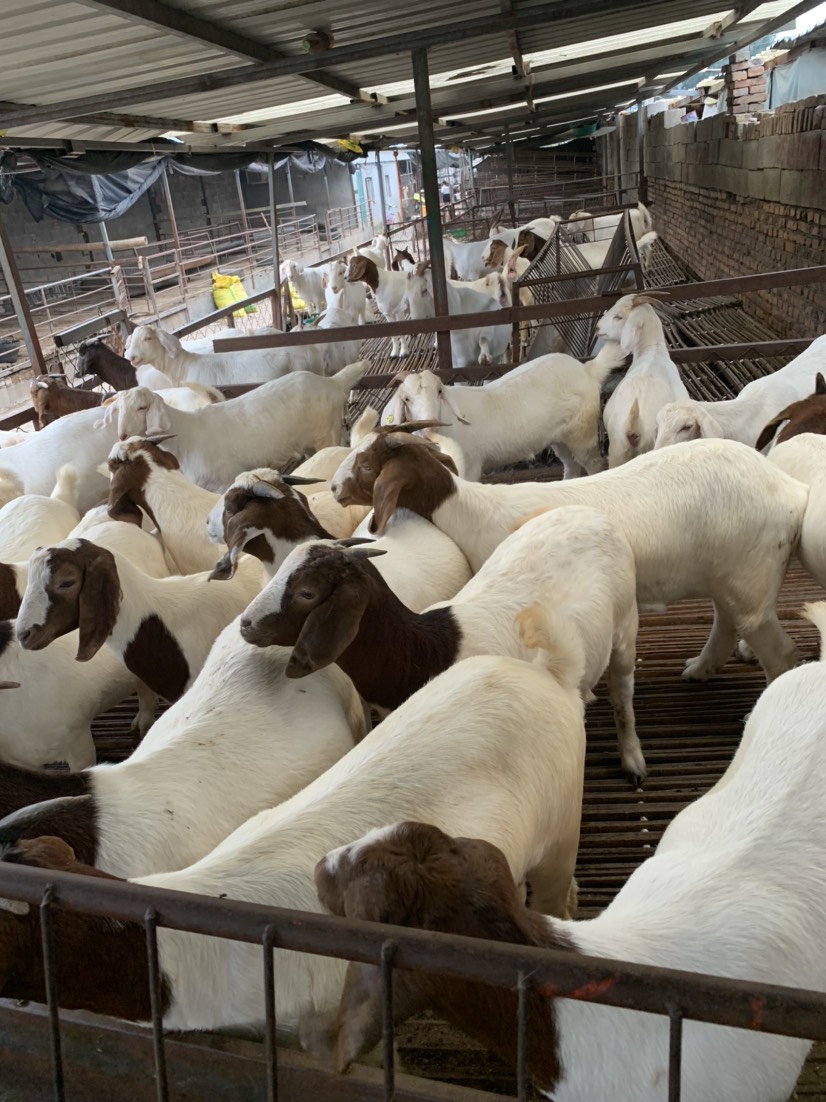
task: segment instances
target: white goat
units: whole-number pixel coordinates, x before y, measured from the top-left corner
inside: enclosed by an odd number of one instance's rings
[[[668,404],[658,412],[655,448],[697,438],[720,437],[738,440],[750,446],[754,446],[764,426],[789,404],[807,397],[813,392],[817,372],[826,372],[826,334],[812,342],[807,349],[782,369],[748,383],[734,399],[715,401],[696,401],[688,399]]]
[[[511,326],[499,324],[471,329],[451,330],[450,335],[454,369],[479,364],[483,365],[500,362],[510,343]],[[465,313],[480,313],[494,311],[510,306],[510,295],[502,280],[497,285],[499,292],[499,301],[494,300],[488,295],[453,282],[447,283],[447,297],[449,313],[453,315]],[[403,273],[407,283],[405,298],[411,318],[416,320],[435,316],[432,282],[432,274],[429,270],[421,273],[417,270]]]
[[[387,260],[388,240],[384,235],[380,234],[373,239],[371,246],[359,246],[355,251],[359,254],[365,256],[370,259],[380,268],[387,269]]]
[[[595,359],[584,365],[565,354],[551,354],[531,360],[482,387],[447,386],[430,370],[406,376],[382,412],[382,425],[424,420],[442,421],[441,435],[457,440],[465,457],[465,478],[476,481],[487,471],[529,458],[552,446],[564,465],[564,478],[601,471],[603,463],[599,448],[600,386],[611,370],[622,365],[625,359],[617,344],[606,344]]]
[[[335,304],[336,296],[341,296],[343,308],[349,316],[355,316],[359,325],[363,325],[374,316],[372,310],[368,308],[365,286],[359,282],[350,282],[347,278],[349,262],[343,259],[329,261],[324,276],[325,296],[328,307]],[[380,269],[385,265],[379,265]]]
[[[146,324],[136,328],[127,341],[126,355],[136,368],[150,364],[178,384],[191,383],[213,386],[219,384],[260,383],[276,379],[295,371],[320,371],[322,367],[322,355],[318,346],[306,345],[289,348],[267,348],[250,351],[217,352],[200,354],[186,351],[177,337],[156,325]]]
[[[171,432],[173,438],[167,447],[176,455],[185,474],[203,488],[222,491],[231,484],[238,472],[260,466],[281,467],[293,458],[342,441],[342,423],[350,390],[369,368],[369,361],[363,360],[349,365],[330,379],[300,371],[264,385],[238,398],[193,412],[170,409],[158,395],[142,387],[120,392],[100,423],[104,426],[117,413],[118,436],[122,441],[131,436],[157,437]]]
[[[822,793],[826,777],[826,670],[822,660],[788,672],[764,691],[751,713],[735,758],[717,786],[680,812],[666,830],[653,856],[639,865],[606,910],[590,921],[562,922],[524,910],[502,855],[475,841],[442,837],[430,827],[405,824],[349,847],[354,861],[328,855],[318,877],[321,898],[338,914],[357,919],[379,914],[384,922],[511,941],[566,953],[722,976],[761,986],[826,991],[826,877],[822,859],[826,838]],[[561,1102],[606,1102],[619,1098],[660,1102],[670,1073],[669,1017],[577,999],[549,999],[531,1005],[531,1022],[547,1036],[529,1048],[528,1071],[545,1096]],[[791,1096],[811,1043],[805,1039],[702,1022],[685,1021],[680,1065],[681,1097],[687,1102],[776,1102]],[[481,999],[471,984],[460,993],[427,977],[427,998],[421,998],[423,977],[400,971],[393,988],[395,1006],[435,1010],[501,1055],[513,1057],[517,1032],[516,1000],[502,995]],[[383,1000],[378,969],[352,964],[333,1032],[306,1029],[316,1053],[333,1050],[341,1071],[381,1037]],[[826,604],[808,605],[805,613],[826,633]]]
[[[595,242],[610,241],[618,224],[622,219],[623,213],[600,216],[596,217],[581,209],[569,216],[568,226],[574,225],[576,233],[584,235],[586,242]],[[637,241],[653,231],[653,223],[650,212],[641,201],[630,213],[633,232]]]
[[[358,311],[346,305],[344,288],[334,293],[328,285],[326,289],[327,308],[322,317],[317,320],[315,327],[319,329],[332,329],[350,327],[358,324]],[[323,374],[329,376],[335,373],[349,363],[355,362],[359,359],[360,349],[360,341],[338,341],[319,345],[323,362]],[[352,286],[358,286],[346,284],[348,289]]]
[[[305,267],[303,261],[291,259],[281,263],[281,278],[289,280],[306,306],[316,313],[320,312],[324,307],[323,269],[317,268]]]
[[[379,571],[383,559],[365,560],[378,552],[373,548],[349,548],[329,542],[302,545],[287,558],[271,584],[253,601],[241,619],[241,632],[247,640],[262,646],[277,644],[294,646],[289,668],[291,675],[301,677],[334,661],[348,674],[364,699],[378,709],[394,708],[446,667],[473,654],[498,654],[530,658],[517,627],[516,615],[533,603],[558,612],[555,625],[579,639],[586,660],[580,688],[586,698],[606,670],[624,770],[638,778],[645,776],[645,763],[635,731],[632,699],[637,625],[636,586],[633,554],[624,536],[595,509],[570,505],[535,517],[500,544],[478,573],[450,600],[433,605],[418,616],[398,600]]]
[[[485,485],[462,480],[453,475],[421,441],[399,432],[368,438],[342,466],[333,481],[333,491],[342,503],[373,501],[378,533],[397,506],[408,508],[430,519],[462,548],[473,570],[477,570],[519,521],[542,510],[575,504],[599,508],[626,536],[636,557],[638,602],[659,605],[688,597],[711,596],[716,618],[702,654],[686,662],[685,678],[703,680],[719,669],[733,651],[738,631],[748,640],[770,680],[794,664],[797,650],[776,619],[775,604],[791,553],[797,545],[809,490],[752,450],[731,441],[694,441],[680,448],[641,456],[629,466],[562,483],[541,484]]]
[[[31,434],[17,446],[0,451],[0,476],[15,476],[22,484],[25,493],[47,496],[54,490],[59,468],[70,462],[78,473],[77,508],[81,514],[104,499],[108,490],[107,481],[97,468],[103,463],[115,439],[114,427],[107,427],[104,431],[96,433],[90,430],[100,418],[100,409],[96,408],[77,412],[60,418],[40,431]]]
[[[242,641],[236,619],[226,627],[216,641],[199,676],[184,697],[163,713],[141,744],[125,762],[93,768],[75,781],[74,789],[90,793],[95,810],[68,807],[46,825],[56,835],[82,844],[79,858],[112,875],[135,876],[182,868],[203,857],[252,815],[287,800],[344,755],[365,734],[363,707],[348,678],[335,667],[297,685],[284,675],[289,652],[275,646],[264,651]],[[1,813],[66,794],[69,781],[61,776],[33,778],[0,764]]]
[[[211,584],[206,574],[153,578],[141,572],[130,561],[84,539],[73,538],[37,551],[31,558],[27,587],[17,618],[17,639],[26,650],[40,650],[64,634],[79,628],[77,661],[88,661],[105,643],[144,684],[171,702],[179,698],[199,672],[216,636],[249,602],[259,589],[261,577],[258,562],[243,560],[231,585]]]
[[[656,417],[661,408],[668,403],[689,396],[676,364],[671,360],[665,340],[662,325],[651,303],[658,301],[646,292],[622,296],[601,318],[595,331],[598,337],[619,342],[624,354],[633,356],[632,365],[611,395],[604,409],[604,421],[609,440],[609,467],[614,468],[653,448],[656,432]]]
[[[39,546],[63,539],[81,519],[76,504],[78,493],[78,472],[72,464],[68,463],[60,467],[56,474],[56,482],[50,496],[30,493],[15,497],[0,509],[0,561],[13,561],[26,558]]]
[[[826,437],[812,433],[802,433],[773,447],[768,456],[769,460],[790,476],[809,485],[810,489],[797,552],[797,556],[804,568],[822,587],[826,587]]]
[[[577,689],[582,659],[570,648],[547,655],[544,665],[485,655],[457,664],[423,688],[340,761],[287,802],[248,821],[199,862],[187,869],[141,877],[141,884],[319,912],[313,869],[323,853],[403,817],[422,818],[456,834],[481,836],[502,847],[517,881],[529,877],[535,902],[558,914],[568,914],[579,833],[584,747],[582,704]],[[207,1029],[264,1019],[261,947],[158,929],[160,971],[171,996],[162,1022],[167,1029]],[[124,1002],[123,976],[147,972],[144,940],[130,940],[103,918],[82,923],[71,956],[94,968],[94,983],[85,983],[83,1000],[67,1004],[104,1012],[118,997],[121,1016],[145,1021],[148,1014],[145,986],[136,982]],[[294,1029],[305,1013],[333,1010],[341,994],[346,962],[276,949],[278,1025]],[[29,975],[12,923],[36,922],[38,917],[0,912],[3,951],[15,953],[15,966],[0,960],[0,976]],[[15,981],[6,979],[0,990],[4,997],[18,997]],[[415,778],[415,783],[399,784],[399,777]],[[20,843],[22,861],[28,843]]]

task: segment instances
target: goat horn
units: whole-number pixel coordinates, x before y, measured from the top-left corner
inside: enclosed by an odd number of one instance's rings
[[[86,802],[91,801],[91,794],[76,796],[61,797],[29,805],[10,814],[0,820],[0,845],[11,845],[18,841],[21,836],[29,831],[45,818],[78,804],[79,801]]]
[[[348,558],[355,559],[363,558],[378,557],[387,553],[386,549],[371,547],[352,547],[347,549],[346,553]]]
[[[670,292],[652,290],[634,296],[633,303],[636,306],[644,304],[658,305],[660,299],[666,298],[670,298]]]
[[[337,547],[348,548],[367,544],[371,544],[375,542],[374,539],[366,537],[347,537],[335,540]]]
[[[174,433],[164,433],[166,434],[161,434],[143,437],[146,441],[155,445],[158,445],[170,439],[175,438],[176,434]]]
[[[290,474],[282,476],[281,481],[288,486],[311,485],[316,485],[326,480],[324,478],[314,477],[308,477],[297,475]]]
[[[0,681],[0,690],[5,689],[12,689],[20,687],[20,683],[13,681]]]
[[[417,421],[404,422],[397,424],[379,426],[373,431],[384,433],[394,433],[398,432],[413,433],[426,428],[450,427],[446,423],[436,420],[421,420]]]
[[[227,581],[233,578],[236,570],[238,557],[242,549],[241,543],[234,543],[227,552],[216,564],[209,576],[208,580],[220,580]]]
[[[276,487],[265,481],[259,480],[252,483],[250,490],[253,496],[278,500],[283,499],[285,495]]]

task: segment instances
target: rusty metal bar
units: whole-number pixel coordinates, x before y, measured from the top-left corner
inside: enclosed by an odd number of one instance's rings
[[[4,217],[0,215],[0,263],[7,287],[20,327],[22,336],[35,374],[45,374],[47,369],[40,342],[17,265],[12,246],[7,233]]]
[[[264,931],[262,940],[264,959],[265,1033],[267,1080],[267,1102],[278,1102],[277,1022],[273,949],[277,940],[275,925],[269,925]]]
[[[394,967],[436,971],[445,975],[513,989],[520,969],[530,974],[533,987],[546,997],[571,998],[662,1014],[678,1003],[685,1018],[788,1036],[826,1040],[826,994],[568,953],[359,921],[168,890],[131,883],[9,864],[0,863],[0,896],[38,904],[46,886],[53,885],[53,903],[70,910],[144,924],[147,907],[155,907],[158,926],[260,944],[267,925],[276,929],[279,948],[380,964],[382,946],[390,936],[397,945]]]
[[[435,318],[371,325],[367,331],[371,337],[397,336],[404,334],[436,332],[441,326],[447,330],[477,328],[481,326],[510,325],[516,320],[540,320],[579,315],[595,315],[609,308],[623,293],[618,290],[599,295],[531,306],[518,306],[486,313],[451,315],[448,320]],[[657,289],[668,293],[674,302],[745,293],[782,287],[799,286],[826,280],[826,264],[812,267],[685,284],[675,284]],[[244,338],[233,341],[231,346],[216,340],[215,351],[243,350],[363,339],[365,327],[356,326],[337,329]],[[598,276],[600,271],[580,272],[580,276]]]
[[[518,975],[517,986],[517,1094],[518,1102],[527,1102],[529,1084],[527,1066],[527,1055],[528,1031],[527,1027],[529,986],[524,971],[520,970]]]
[[[167,1102],[169,1097],[161,1005],[161,988],[162,980],[158,954],[157,933],[158,916],[154,906],[150,905],[144,914],[144,923],[146,938],[149,978],[149,987],[153,1044],[153,1054],[155,1066],[156,1092],[157,1102]]]
[[[52,1071],[53,1090],[55,1102],[64,1102],[65,1096],[64,1077],[58,1008],[58,997],[55,976],[51,923],[51,906],[54,894],[51,885],[47,885],[43,893],[39,906],[39,915],[45,987],[46,992]]]
[[[396,944],[392,941],[387,941],[382,945],[380,963],[382,982],[383,1008],[382,1038],[385,1102],[394,1102],[395,1096],[394,1016],[393,1009],[393,962],[396,951]]]
[[[683,1039],[683,1015],[680,1009],[673,1006],[669,1011],[670,1026],[669,1033],[669,1069],[668,1102],[681,1102],[682,1043]]]
[[[437,337],[438,360],[440,369],[447,370],[452,367],[452,354],[450,334],[444,327],[444,318],[449,315],[447,280],[445,270],[438,180],[430,90],[428,57],[426,48],[415,48],[411,54],[414,82],[422,177],[427,213],[426,217],[431,268],[431,273]]]

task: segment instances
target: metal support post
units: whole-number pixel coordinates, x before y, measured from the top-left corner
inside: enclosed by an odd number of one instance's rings
[[[295,206],[292,176],[291,175],[291,157],[289,154],[286,160],[285,169],[289,198],[291,207]],[[294,210],[291,212],[293,217],[296,215]]]
[[[178,230],[168,177],[168,172],[165,168],[161,175],[164,193],[172,234],[181,291],[184,302],[187,302],[186,287],[186,278]]]
[[[281,302],[279,291],[281,280],[275,186],[275,171],[274,166],[275,154],[271,151],[268,156],[268,181],[273,263],[273,285],[272,308],[273,326],[277,329],[283,329]]]
[[[246,210],[242,184],[241,179],[240,170],[236,169],[234,173],[239,203],[240,216],[246,253],[249,267],[249,274],[254,286],[254,281],[255,269],[249,225]]]
[[[387,217],[386,202],[380,151],[377,149],[375,153],[376,166],[378,178],[378,186],[382,219],[382,232],[386,234],[388,221]]]
[[[22,335],[32,367],[36,374],[47,374],[47,368],[34,323],[6,229],[4,219],[0,216],[0,264],[21,330]]]
[[[429,245],[435,314],[437,318],[449,315],[440,211],[440,195],[438,186],[427,50],[422,47],[412,50],[412,61],[423,187],[427,211],[426,219]],[[452,366],[452,356],[449,330],[437,332],[438,359],[440,370],[450,370]]]
[[[506,147],[507,170],[508,188],[508,203],[511,219],[511,224],[515,227],[517,223],[516,221],[514,195],[514,163],[512,139],[511,140],[509,124],[505,121],[504,128]]]
[[[647,109],[643,104],[639,104],[637,112],[637,126],[639,169],[638,190],[638,201],[646,204],[648,200],[647,180],[645,173],[645,125]],[[622,140],[618,128],[618,141]]]

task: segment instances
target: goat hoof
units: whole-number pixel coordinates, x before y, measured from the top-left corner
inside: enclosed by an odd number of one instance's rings
[[[702,658],[702,656],[697,656],[696,658],[687,660],[681,676],[684,680],[698,682],[707,681],[713,672]]]
[[[645,780],[647,776],[647,766],[641,751],[630,754],[622,759],[622,768],[629,780],[635,787],[641,785]]]
[[[753,650],[745,640],[740,640],[738,644],[736,652],[739,659],[744,662],[750,664],[757,664],[758,660]]]

